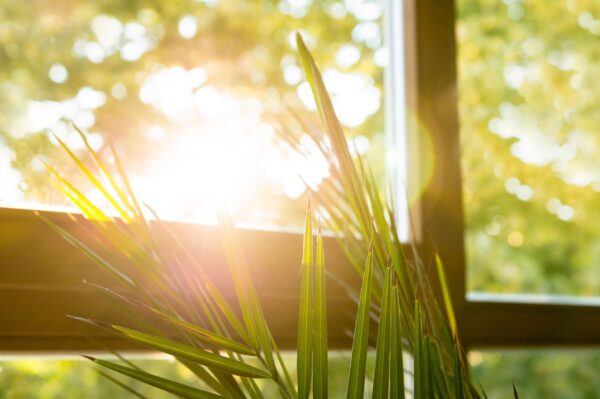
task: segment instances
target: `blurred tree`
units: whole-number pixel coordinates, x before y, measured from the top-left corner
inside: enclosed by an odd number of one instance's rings
[[[93,143],[105,153],[106,143],[116,142],[138,192],[166,218],[202,218],[210,207],[214,191],[224,191],[227,198],[241,197],[231,205],[238,221],[298,225],[304,212],[289,199],[297,199],[304,190],[299,174],[316,185],[327,170],[313,172],[300,160],[287,161],[289,156],[274,137],[273,120],[283,121],[281,128],[294,128],[287,109],[282,108],[283,100],[305,118],[305,105],[311,106],[308,86],[303,81],[291,39],[294,32],[301,29],[324,68],[326,79],[335,98],[341,118],[357,141],[357,150],[381,154],[383,142],[382,71],[386,61],[381,24],[383,8],[379,1],[283,0],[248,0],[108,1],[75,0],[22,2],[0,1],[0,135],[0,172],[9,177],[0,185],[0,200],[64,204],[64,197],[51,186],[35,155],[49,159],[73,179],[77,179],[71,165],[61,163],[61,152],[50,131],[74,148],[83,145],[67,123],[69,119],[90,132]],[[379,174],[383,169],[381,157],[373,156]]]
[[[47,360],[30,360],[0,361],[0,399],[32,399],[79,398],[83,396],[90,399],[121,398],[133,397],[124,390],[98,373],[94,364],[85,360]],[[186,368],[178,364],[162,359],[143,358],[134,360],[136,364],[149,372],[199,387],[197,378]],[[332,352],[330,356],[330,380],[331,399],[341,399],[346,397],[345,391],[350,365],[350,355],[339,352]],[[174,396],[137,381],[123,378],[116,374],[110,374],[145,396],[155,399],[170,399]],[[270,384],[259,381],[257,382],[265,397],[278,397],[278,391]],[[286,362],[289,366],[291,372],[295,372],[296,357],[292,354],[285,354]],[[367,365],[371,374],[374,369],[374,355],[370,354]]]
[[[597,398],[600,391],[600,379],[597,372],[600,366],[600,356],[596,350],[583,350],[549,350],[545,351],[517,350],[501,352],[492,351],[488,352],[472,352],[469,357],[471,365],[472,377],[475,381],[479,380],[485,388],[490,399],[500,399],[512,396],[512,383],[517,387],[520,397],[531,398],[560,399],[564,398],[577,399],[586,399]]]
[[[600,71],[598,60],[600,56],[600,1],[563,0],[547,2],[536,0],[457,0],[458,84],[466,222],[465,238],[467,247],[468,290],[483,292],[598,296],[600,292],[600,229],[595,221],[600,215],[600,141],[599,130]],[[598,396],[600,380],[598,372],[599,353],[586,351],[555,351],[551,352],[507,351],[486,353],[472,352],[470,356],[474,379],[480,380],[491,398],[511,397],[511,382],[515,382],[521,396],[535,398],[590,398]]]
[[[596,204],[600,196],[600,141],[596,132],[600,124],[597,108],[600,91],[594,84],[600,80],[600,68],[596,67],[600,52],[600,2],[555,1],[550,3],[532,0],[458,0],[457,34],[459,45],[459,101],[463,155],[464,197],[467,223],[468,285],[470,290],[512,293],[556,294],[593,296],[600,294],[600,270],[595,266],[600,259],[600,229],[594,221],[600,214],[600,208]]]
[[[37,399],[76,398],[84,396],[91,399],[130,397],[122,388],[100,375],[90,362],[83,360],[20,360],[8,362],[0,362],[0,399]],[[178,378],[182,381],[195,382],[187,369],[180,367],[176,367],[165,360],[143,360],[137,362],[147,370],[159,373],[168,378]],[[149,397],[160,399],[169,399],[173,396],[133,380],[126,380],[128,386]]]

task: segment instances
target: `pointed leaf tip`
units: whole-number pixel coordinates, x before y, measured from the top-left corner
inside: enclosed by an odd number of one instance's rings
[[[306,47],[305,46],[301,33],[298,31],[297,30],[295,34],[296,44],[298,48],[298,49],[302,48]]]

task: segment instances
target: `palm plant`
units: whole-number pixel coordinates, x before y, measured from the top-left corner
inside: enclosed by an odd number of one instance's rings
[[[204,385],[196,387],[148,373],[121,356],[119,362],[87,357],[103,369],[102,374],[140,398],[118,375],[133,378],[183,398],[260,398],[263,383],[274,384],[282,398],[326,398],[328,394],[328,359],[327,318],[325,282],[327,273],[320,222],[315,238],[313,231],[315,209],[325,216],[322,223],[335,232],[354,270],[362,276],[361,291],[355,294],[358,304],[353,338],[347,398],[363,398],[365,393],[367,353],[374,347],[375,361],[371,396],[377,398],[404,398],[409,384],[414,398],[477,398],[480,394],[468,380],[466,360],[459,339],[440,258],[436,262],[443,301],[439,303],[417,252],[404,250],[396,229],[393,202],[386,199],[378,188],[373,175],[359,157],[353,158],[318,69],[299,34],[297,46],[306,77],[312,89],[324,131],[331,145],[327,145],[315,133],[306,132],[330,162],[331,176],[313,195],[313,207],[309,201],[304,234],[298,331],[297,379],[293,379],[265,319],[236,230],[226,212],[219,212],[219,228],[235,291],[236,303],[231,303],[220,293],[203,268],[190,254],[172,231],[154,215],[156,222],[151,222],[134,194],[116,152],[111,148],[115,161],[113,172],[87,142],[85,134],[78,129],[94,165],[89,167],[59,140],[60,144],[93,185],[101,192],[118,217],[113,217],[93,202],[48,164],[54,183],[90,220],[89,236],[94,242],[73,235],[51,221],[46,220],[66,239],[112,275],[120,289],[94,286],[101,292],[116,300],[132,322],[129,326],[114,325],[84,318],[78,318],[149,348],[171,355],[200,379]],[[294,134],[284,134],[283,138],[297,151],[303,150]],[[411,385],[404,381],[405,370],[413,370]],[[409,354],[413,364],[406,364],[404,354]]]

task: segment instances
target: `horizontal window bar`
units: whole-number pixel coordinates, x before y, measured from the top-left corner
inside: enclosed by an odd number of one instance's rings
[[[67,314],[93,318],[106,322],[127,323],[117,306],[95,290],[83,283],[83,279],[113,288],[114,284],[102,270],[67,242],[31,211],[14,209],[1,209],[0,217],[0,258],[4,267],[0,279],[0,352],[29,351],[73,351],[98,348],[86,337],[107,341],[117,349],[140,349],[83,323],[67,318]],[[238,229],[238,233],[247,258],[266,316],[276,339],[283,348],[295,348],[300,284],[299,274],[302,251],[302,234],[258,230]],[[180,237],[225,297],[235,306],[235,295],[217,227],[167,222],[168,226]],[[353,328],[356,305],[347,294],[347,287],[327,279],[328,307],[336,310],[328,312],[331,348],[348,348],[351,343],[349,332]],[[324,237],[326,268],[333,274],[341,277],[345,284],[355,288],[360,284],[360,277],[352,268],[335,238]],[[72,215],[48,212],[43,214],[79,237],[90,224],[79,216],[74,219]]]
[[[505,302],[467,301],[461,307],[460,331],[463,343],[467,347],[532,347],[555,346],[600,346],[600,309],[594,306],[580,305]]]

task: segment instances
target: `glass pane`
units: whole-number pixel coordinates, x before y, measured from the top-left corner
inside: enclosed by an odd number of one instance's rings
[[[82,397],[93,399],[116,398],[125,397],[125,391],[97,373],[98,369],[89,361],[76,359],[36,359],[16,358],[14,359],[0,359],[0,397],[17,398],[53,399],[59,397],[71,398]],[[127,357],[144,370],[148,372],[185,383],[200,388],[204,388],[187,368],[178,363],[163,359],[136,356]],[[329,351],[329,390],[331,399],[345,398],[350,366],[350,352],[338,351]],[[148,397],[155,398],[172,398],[172,396],[133,380],[121,377],[117,374],[108,371],[110,376],[117,377],[129,387]],[[275,384],[258,382],[265,397],[277,397],[279,393]],[[296,356],[290,353],[285,353],[284,358],[294,379],[295,377]],[[369,353],[367,368],[370,375],[374,371],[374,353]],[[410,378],[407,378],[407,389],[411,389]],[[371,390],[371,384],[368,380],[365,389]]]
[[[459,93],[468,269],[468,287],[469,291],[593,296],[600,294],[600,245],[600,225],[596,222],[600,216],[600,120],[598,116],[600,69],[600,1],[480,0],[458,0],[457,34],[458,42]]]
[[[302,177],[314,186],[328,175],[323,159],[301,160],[282,147],[276,138],[277,130],[299,128],[285,104],[310,122],[315,116],[309,88],[303,79],[294,48],[293,32],[301,30],[319,62],[340,116],[360,153],[379,154],[383,151],[383,68],[387,61],[383,40],[381,1],[364,0],[344,1],[308,0],[224,0],[116,2],[84,0],[42,1],[28,2],[0,1],[0,133],[0,200],[11,205],[68,204],[52,185],[40,159],[57,166],[66,177],[77,182],[81,180],[60,149],[51,132],[77,150],[83,143],[66,121],[71,120],[90,134],[90,142],[110,162],[108,143],[114,143],[123,159],[137,193],[165,219],[211,220],[213,203],[227,200],[236,220],[249,223],[296,225],[302,220],[305,201]],[[377,170],[383,170],[381,156],[371,156]],[[88,189],[87,194],[97,198],[100,194]]]
[[[510,351],[473,351],[469,353],[469,362],[471,366],[472,379],[481,383],[490,399],[512,398],[512,387],[513,381],[517,389],[520,397],[529,398],[560,399],[565,398],[575,399],[596,398],[600,389],[600,380],[597,371],[600,367],[600,352],[596,350],[552,350],[536,351],[518,350]]]
[[[0,397],[5,398],[42,399],[87,397],[91,399],[114,398],[128,397],[124,390],[98,373],[98,369],[89,361],[85,360],[67,359],[21,359],[17,360],[6,360],[0,361]],[[165,360],[142,359],[138,357],[135,363],[146,371],[189,384],[195,382],[194,376],[186,369],[175,363]],[[172,399],[171,395],[133,380],[121,379],[127,382],[127,386],[148,397],[160,399]],[[115,374],[110,375],[114,377],[119,377]]]

